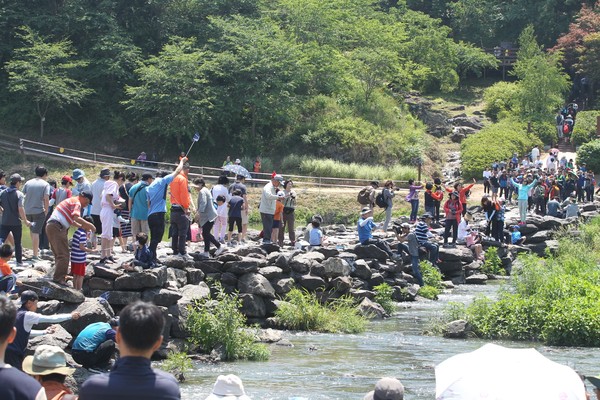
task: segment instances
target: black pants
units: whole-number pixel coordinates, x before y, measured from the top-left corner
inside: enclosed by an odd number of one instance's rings
[[[493,238],[500,242],[503,242],[503,233],[504,221],[500,221],[496,219],[493,219],[491,223],[491,233]]]
[[[440,209],[441,201],[435,201],[434,199],[434,205],[435,211],[434,220],[439,223],[440,219]]]
[[[205,223],[202,227],[202,234],[204,241],[204,252],[208,252],[210,248],[210,244],[212,243],[218,248],[220,248],[220,244],[212,234],[211,231],[214,225],[214,221],[213,221]]]
[[[11,231],[13,233],[15,247],[14,251],[17,264],[22,262],[22,225],[0,225],[0,239],[4,242],[8,236]]]
[[[273,214],[268,214],[260,212],[263,229],[263,243],[267,242],[269,243],[271,242],[272,230],[273,226],[274,216]]]
[[[158,244],[162,241],[165,229],[165,212],[157,212],[159,213],[154,213],[148,216],[148,223],[150,231],[151,237],[149,249],[156,260],[157,257],[156,252]]]
[[[490,193],[490,189],[491,185],[490,186],[490,181],[486,179],[483,183],[484,189],[484,194],[488,194]]]
[[[577,200],[578,202],[582,202],[585,201],[585,193],[583,187],[578,187],[577,190]]]
[[[452,231],[452,243],[456,243],[458,225],[458,221],[454,218],[452,219],[446,219],[445,222],[444,243],[445,245],[446,243],[447,245],[450,232],[451,229]]]
[[[171,247],[175,255],[180,254],[186,254],[186,243],[187,235],[190,224],[189,218],[185,213],[183,209],[179,208],[171,208],[171,228],[173,233],[172,238],[172,242]]]
[[[77,363],[82,364],[84,368],[89,368],[106,366],[115,352],[115,342],[111,340],[107,340],[102,343],[92,352],[83,351],[77,350],[73,350],[72,353],[73,358]]]

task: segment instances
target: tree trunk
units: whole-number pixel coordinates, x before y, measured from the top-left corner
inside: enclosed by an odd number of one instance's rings
[[[40,119],[40,139],[43,139],[44,133],[44,127],[45,117],[41,116]]]

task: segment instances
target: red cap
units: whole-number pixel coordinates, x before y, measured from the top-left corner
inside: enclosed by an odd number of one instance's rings
[[[64,181],[71,183],[72,185],[72,181],[73,181],[71,177],[67,175],[66,175],[61,178],[61,182],[66,182]]]

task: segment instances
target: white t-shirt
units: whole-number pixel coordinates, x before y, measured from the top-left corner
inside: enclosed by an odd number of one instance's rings
[[[112,195],[112,201],[118,200],[120,198],[118,188],[117,182],[110,180],[105,182],[103,190],[101,196],[101,207],[108,207],[112,208],[110,202],[107,201],[106,196],[108,195]]]
[[[220,184],[216,184],[212,189],[212,194],[213,200],[216,204],[218,195],[223,195],[225,198],[225,202],[221,205],[217,207],[217,212],[218,216],[223,217],[228,217],[228,211],[227,202],[229,199],[229,195],[228,188]]]
[[[532,149],[531,154],[532,160],[534,160],[534,161],[538,159],[540,155],[540,150],[536,147]]]
[[[469,234],[470,228],[466,222],[463,218],[459,224],[458,227],[457,236],[457,240],[464,241],[465,241],[467,235]]]

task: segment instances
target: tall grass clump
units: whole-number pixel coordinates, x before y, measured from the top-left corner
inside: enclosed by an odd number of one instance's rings
[[[282,170],[288,173],[297,173],[305,175],[339,178],[364,179],[366,180],[375,179],[383,180],[388,179],[402,181],[406,181],[417,176],[417,170],[412,166],[397,164],[393,164],[389,166],[354,163],[347,163],[325,158],[314,158],[306,156],[290,155],[285,158],[282,162]]]
[[[420,261],[420,268],[423,278],[424,286],[420,288],[418,294],[423,297],[430,299],[436,299],[441,292],[442,286],[442,275],[440,271],[428,261]]]
[[[549,345],[566,346],[600,346],[600,267],[600,217],[596,217],[587,224],[580,226],[581,236],[577,238],[561,238],[556,256],[543,259],[532,255],[522,256],[520,259],[522,266],[514,270],[511,282],[501,291],[496,302],[485,297],[478,298],[467,308],[465,317],[469,322],[478,336],[489,339],[540,340]]]
[[[218,286],[215,300],[201,299],[197,300],[189,307],[186,325],[190,342],[196,345],[204,352],[209,353],[213,350],[218,349],[222,351],[224,361],[243,360],[263,361],[269,358],[270,352],[264,344],[256,343],[255,336],[246,329],[246,317],[240,312],[241,301],[235,294],[226,294],[222,288]]]
[[[167,357],[167,358],[161,365],[161,369],[162,369],[172,374],[177,378],[179,382],[185,382],[185,373],[193,368],[193,364],[187,353],[183,352],[170,352]]]
[[[391,315],[396,309],[395,303],[392,298],[393,288],[386,283],[381,283],[383,284],[378,285],[373,288],[375,292],[375,296],[374,300],[379,304],[380,304],[387,314]]]
[[[353,299],[346,297],[339,298],[325,304],[321,304],[315,295],[307,291],[294,288],[288,293],[275,314],[280,324],[287,329],[309,331],[340,333],[356,333],[363,332],[366,326],[367,320],[359,314]]]

